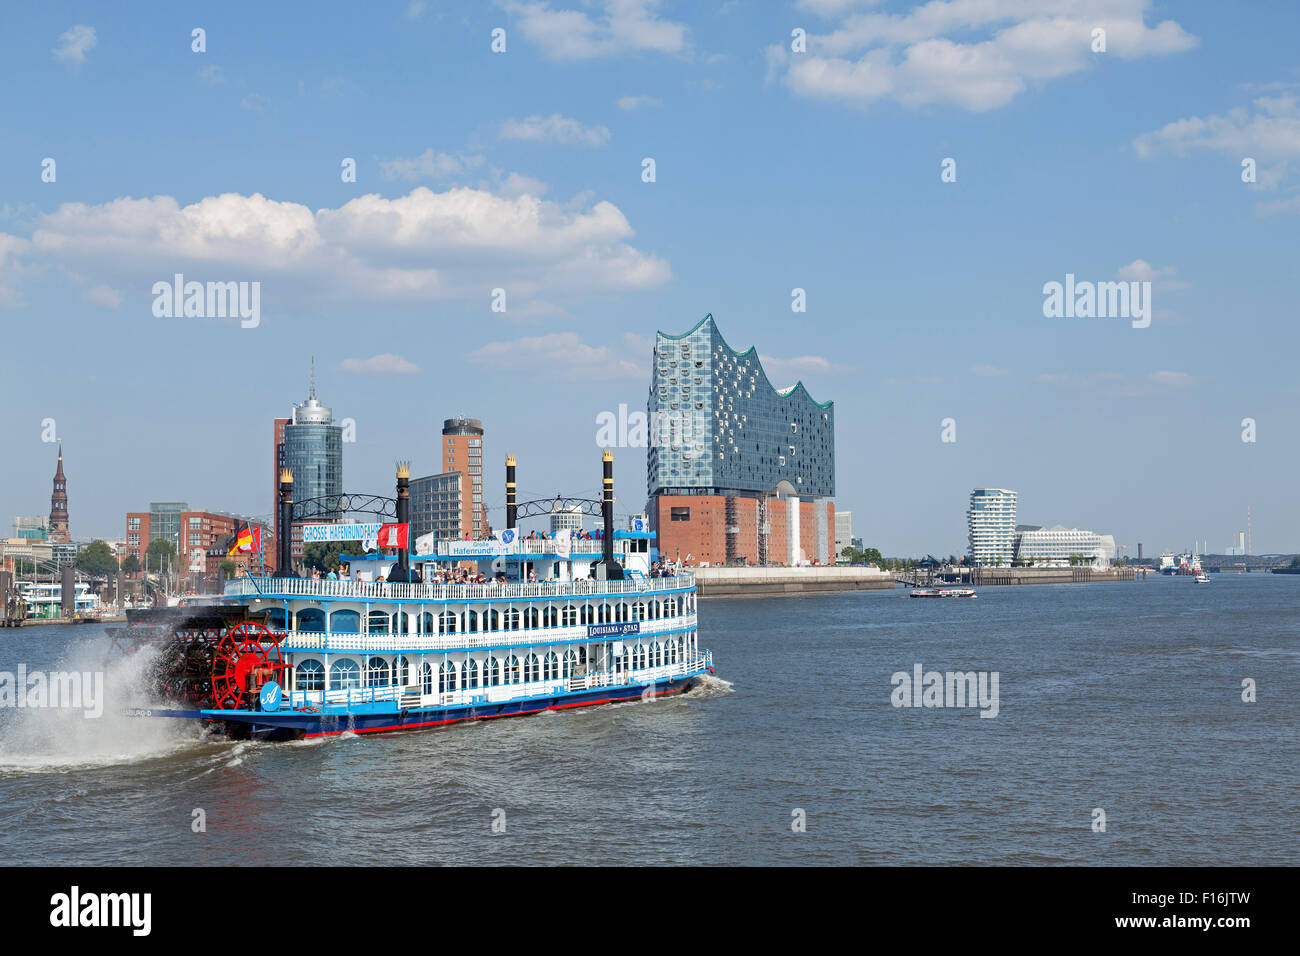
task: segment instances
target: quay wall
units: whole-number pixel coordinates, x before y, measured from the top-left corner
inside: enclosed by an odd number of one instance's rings
[[[961,574],[961,582],[974,586],[1081,583],[1132,581],[1138,579],[1138,569],[1126,567],[1114,567],[1103,569],[1096,569],[1088,567],[1062,568],[999,568],[981,567],[972,569]]]
[[[750,567],[738,568],[692,568],[699,596],[705,597],[776,596],[854,590],[889,589],[894,586],[893,576],[888,572],[866,567],[819,567],[777,568]]]

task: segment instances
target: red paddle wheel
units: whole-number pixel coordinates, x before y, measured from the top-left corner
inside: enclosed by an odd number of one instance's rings
[[[217,645],[213,657],[212,680],[212,706],[217,709],[241,709],[249,706],[252,698],[266,682],[273,680],[281,683],[285,665],[277,645],[283,635],[272,632],[266,625],[255,622],[243,622],[228,629]]]

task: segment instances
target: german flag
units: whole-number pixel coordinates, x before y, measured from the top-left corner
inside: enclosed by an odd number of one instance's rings
[[[253,532],[250,526],[246,526],[237,533],[235,542],[229,551],[228,556],[236,554],[238,552],[248,552],[254,550],[254,537]]]

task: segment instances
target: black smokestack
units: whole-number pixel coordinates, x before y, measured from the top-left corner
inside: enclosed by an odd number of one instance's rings
[[[612,451],[606,450],[603,455],[603,487],[602,510],[604,526],[602,563],[605,568],[605,576],[607,580],[622,580],[623,570],[614,559],[613,554],[614,515],[613,466]]]
[[[511,530],[516,527],[517,508],[516,501],[516,459],[509,454],[506,459],[506,527]]]
[[[281,470],[279,490],[280,523],[282,531],[281,537],[277,542],[278,557],[276,574],[281,577],[294,577],[292,562],[292,537],[293,475],[290,469],[286,468]]]
[[[409,486],[410,462],[400,462],[397,467],[396,476],[396,503],[395,508],[396,522],[400,524],[409,522],[410,499]],[[406,581],[410,580],[409,573],[409,527],[408,530],[408,548],[399,550],[398,561],[398,566],[400,570],[399,580]]]

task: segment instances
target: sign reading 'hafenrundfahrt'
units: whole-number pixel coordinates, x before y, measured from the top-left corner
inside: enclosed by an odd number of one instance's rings
[[[382,525],[378,523],[345,523],[341,524],[307,524],[302,526],[302,539],[304,543],[354,541],[359,541],[378,537]]]

